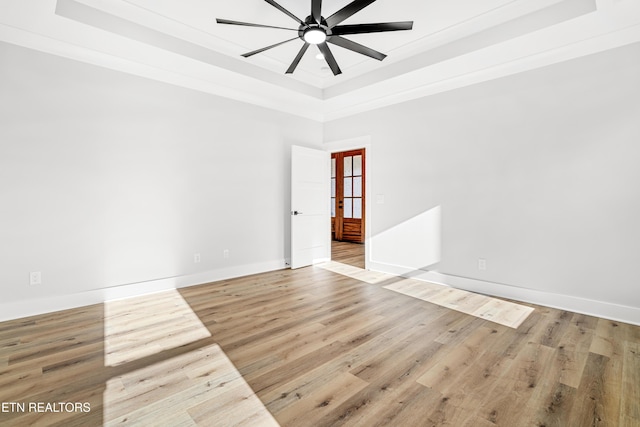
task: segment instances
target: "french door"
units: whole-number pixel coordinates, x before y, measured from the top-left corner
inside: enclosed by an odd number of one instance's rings
[[[332,236],[333,240],[364,243],[365,229],[365,148],[343,152],[333,153],[331,159],[331,212]]]

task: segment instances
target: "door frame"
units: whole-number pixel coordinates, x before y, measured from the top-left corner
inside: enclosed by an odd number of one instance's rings
[[[371,182],[372,170],[371,166],[372,162],[371,136],[363,136],[349,139],[332,141],[324,144],[326,150],[330,153],[340,152],[364,148],[365,150],[365,165],[366,169],[365,184],[365,211],[365,227],[364,233],[365,257],[365,269],[369,269],[370,260],[371,224],[372,219],[371,210],[371,202],[373,198],[371,191]]]

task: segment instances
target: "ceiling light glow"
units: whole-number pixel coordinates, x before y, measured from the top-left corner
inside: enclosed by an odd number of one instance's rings
[[[320,29],[312,28],[307,30],[304,34],[304,40],[308,43],[316,45],[322,43],[326,41],[326,36],[325,32]]]

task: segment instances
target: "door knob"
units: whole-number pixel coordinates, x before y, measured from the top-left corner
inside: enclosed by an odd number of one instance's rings
[[[303,213],[301,212],[300,212],[296,210],[297,211],[292,211],[292,215],[297,216],[297,215],[301,215]]]

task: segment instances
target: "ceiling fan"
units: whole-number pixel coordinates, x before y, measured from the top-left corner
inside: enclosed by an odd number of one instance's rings
[[[264,0],[268,3],[293,19],[300,25],[297,29],[236,21],[216,18],[217,24],[224,24],[268,28],[285,29],[299,32],[296,37],[243,54],[242,56],[246,58],[300,38],[304,43],[300,50],[287,70],[287,74],[293,73],[307,50],[310,44],[317,45],[334,75],[342,73],[327,43],[330,43],[381,61],[387,56],[380,52],[345,38],[341,36],[355,34],[407,30],[412,30],[413,21],[343,25],[337,25],[377,0],[355,0],[325,19],[321,14],[322,0],[311,0],[311,13],[303,21],[275,1],[271,0]]]

